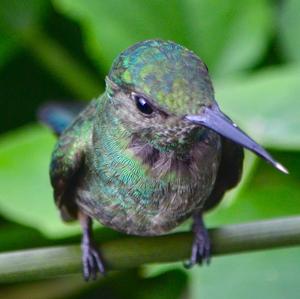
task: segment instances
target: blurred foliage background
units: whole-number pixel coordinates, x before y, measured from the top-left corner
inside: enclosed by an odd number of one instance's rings
[[[0,0],[0,247],[0,251],[5,251],[76,242],[80,240],[80,226],[62,224],[53,202],[48,176],[49,159],[55,140],[50,131],[36,123],[35,117],[36,111],[43,102],[51,100],[88,100],[99,95],[104,89],[104,76],[108,71],[114,57],[122,50],[136,42],[151,38],[169,39],[184,45],[198,54],[207,64],[215,84],[216,96],[223,110],[251,135],[269,149],[290,171],[289,177],[279,173],[251,154],[247,155],[243,180],[239,187],[228,195],[221,205],[205,217],[209,226],[300,214],[300,0],[172,0],[166,1],[116,0],[51,0]],[[198,267],[186,272],[180,264],[150,266],[122,273],[115,273],[95,283],[84,284],[80,275],[53,280],[0,286],[1,298],[172,298],[298,298],[300,290],[300,248],[294,248],[215,258],[210,267]],[[101,240],[117,238],[119,234],[98,226],[97,237]]]

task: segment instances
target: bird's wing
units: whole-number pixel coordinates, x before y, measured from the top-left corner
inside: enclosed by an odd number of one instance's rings
[[[61,135],[64,130],[69,126],[78,115],[88,104],[81,102],[75,102],[71,103],[67,102],[48,102],[40,107],[38,111],[38,119],[47,126],[50,127],[57,136]]]
[[[216,206],[220,202],[226,191],[236,186],[240,180],[243,168],[244,151],[242,147],[226,138],[222,138],[222,151],[220,164],[215,184],[212,193],[206,201],[204,207],[204,212]]]
[[[50,167],[50,177],[52,186],[54,190],[54,198],[57,205],[60,210],[63,220],[68,221],[78,218],[78,208],[76,202],[76,188],[84,168],[84,165],[86,150],[91,140],[93,124],[96,108],[96,102],[93,101],[84,109],[62,133],[53,152]]]

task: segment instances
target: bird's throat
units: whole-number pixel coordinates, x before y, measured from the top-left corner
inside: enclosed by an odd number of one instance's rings
[[[183,147],[165,147],[161,148],[154,145],[136,136],[133,136],[129,144],[129,148],[133,153],[149,171],[153,177],[158,178],[162,178],[168,176],[173,175],[188,179],[190,177],[194,175],[194,171],[197,172],[192,165],[198,165],[198,163],[194,163],[195,159],[199,158],[198,156],[203,154],[200,151],[201,147],[198,147],[199,143],[200,142],[196,142],[187,144]]]

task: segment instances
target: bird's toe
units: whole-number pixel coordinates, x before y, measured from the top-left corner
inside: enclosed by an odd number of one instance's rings
[[[99,249],[92,245],[91,245],[83,247],[83,252],[82,260],[83,266],[83,275],[85,280],[87,281],[91,279],[95,279],[97,278],[97,274],[100,273],[101,275],[105,275],[105,270],[104,263],[101,256]]]

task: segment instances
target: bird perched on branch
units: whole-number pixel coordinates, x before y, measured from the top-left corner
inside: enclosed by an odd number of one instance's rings
[[[124,51],[116,58],[106,79],[106,90],[100,97],[92,101],[77,115],[80,106],[72,107],[61,104],[48,104],[40,110],[40,119],[53,129],[59,138],[53,153],[50,169],[50,175],[56,203],[65,221],[79,219],[83,229],[82,249],[83,253],[83,269],[85,278],[95,277],[97,272],[104,273],[105,269],[104,262],[92,236],[92,218],[109,227],[128,234],[147,236],[160,235],[170,231],[189,217],[193,218],[194,241],[188,266],[209,261],[210,253],[210,242],[202,217],[203,213],[218,204],[226,191],[236,186],[241,177],[243,160],[243,148],[247,148],[267,161],[282,172],[287,172],[285,168],[273,159],[270,154],[248,136],[229,118],[220,109],[214,97],[214,91],[207,67],[193,52],[173,42],[157,40],[148,40],[136,44]]]

